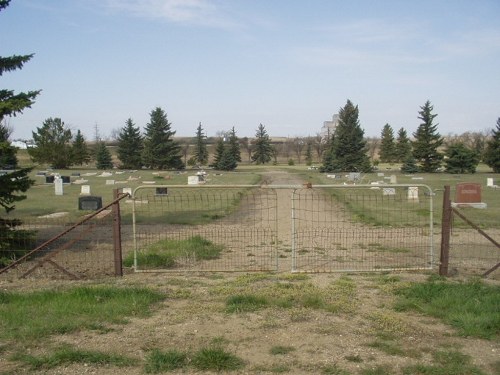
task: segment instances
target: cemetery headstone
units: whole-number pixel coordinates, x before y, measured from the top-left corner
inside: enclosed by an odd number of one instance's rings
[[[54,179],[55,195],[59,196],[63,195],[63,182],[62,178],[58,177],[57,177]]]
[[[455,203],[453,201],[452,206],[459,207],[463,207],[486,208],[487,204],[482,202],[481,193],[481,184],[477,183],[460,183],[456,185]]]
[[[62,182],[64,184],[68,184],[72,183],[70,181],[70,176],[61,176]]]
[[[132,196],[132,188],[128,187],[124,187],[123,189],[122,187],[122,193],[125,194],[130,194],[128,195]]]
[[[188,176],[188,185],[198,185],[199,181],[198,176]]]
[[[79,197],[78,204],[79,210],[92,210],[94,211],[99,209],[102,208],[102,197],[98,196],[85,196],[83,197]]]
[[[81,191],[80,195],[90,195],[91,191],[90,189],[90,185],[82,185],[81,187]]]
[[[411,202],[418,203],[419,201],[419,196],[418,192],[419,188],[417,187],[408,187],[408,201]]]
[[[115,180],[106,180],[106,185],[114,185],[115,184]]]
[[[54,183],[55,177],[56,176],[50,175],[49,176],[45,176],[45,183],[50,184]]]
[[[162,196],[163,195],[168,195],[168,188],[164,187],[157,187],[156,190],[156,195]]]
[[[361,174],[357,172],[351,172],[350,174],[349,172],[348,179],[349,181],[356,182],[360,180],[361,176]]]
[[[396,175],[391,175],[390,178],[390,183],[393,184],[397,184],[397,179]]]
[[[377,175],[379,177],[384,177],[384,173],[382,172],[378,172]]]
[[[383,190],[382,191],[384,196],[392,196],[396,195],[396,193],[395,188],[383,188]]]

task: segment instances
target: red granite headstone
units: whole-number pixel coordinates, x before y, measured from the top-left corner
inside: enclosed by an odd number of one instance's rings
[[[456,185],[456,189],[455,202],[458,203],[481,203],[481,184],[477,183],[460,183]]]

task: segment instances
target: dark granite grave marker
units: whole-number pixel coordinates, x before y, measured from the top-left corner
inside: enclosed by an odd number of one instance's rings
[[[79,210],[92,210],[94,211],[99,209],[102,208],[102,197],[98,196],[83,196],[79,197],[78,202]]]

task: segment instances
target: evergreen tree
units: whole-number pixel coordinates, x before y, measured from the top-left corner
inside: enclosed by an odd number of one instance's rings
[[[241,156],[240,146],[238,137],[236,135],[235,129],[233,126],[231,130],[229,133],[229,152],[231,153],[232,157],[235,161],[236,162],[240,162],[242,161]]]
[[[312,155],[312,148],[313,144],[311,143],[313,142],[310,138],[308,139],[307,139],[305,155],[305,159],[307,167],[312,165],[313,156]]]
[[[392,163],[397,160],[396,151],[396,147],[394,139],[394,135],[392,127],[388,124],[385,124],[382,131],[381,136],[381,141],[379,154],[379,158],[381,162],[386,163]]]
[[[100,141],[97,146],[96,151],[96,168],[100,170],[111,169],[113,168],[112,157],[110,152],[103,141]]]
[[[406,158],[406,159],[403,160],[403,163],[401,167],[401,172],[409,174],[413,174],[418,172],[419,170],[415,159],[411,153],[409,153]]]
[[[73,164],[78,165],[88,164],[91,159],[90,152],[84,137],[79,129],[73,141],[72,148]]]
[[[271,161],[274,151],[270,143],[270,139],[264,126],[261,123],[258,128],[256,133],[256,137],[253,150],[252,157],[251,156],[252,161],[259,165],[260,164],[265,164]]]
[[[437,124],[433,125],[433,120],[437,115],[432,113],[433,107],[429,101],[427,101],[419,112],[419,118],[422,122],[415,133],[413,134],[415,139],[412,143],[413,147],[413,155],[417,161],[422,172],[436,172],[440,167],[444,156],[438,150],[443,143],[443,139],[437,131]]]
[[[120,131],[118,137],[118,144],[117,153],[118,157],[121,162],[121,167],[125,169],[140,169],[142,165],[143,140],[138,127],[136,127],[131,118],[126,120],[125,125]]]
[[[412,152],[412,148],[411,143],[404,128],[400,128],[398,132],[398,135],[396,144],[395,148],[396,156],[396,161],[401,163],[408,159],[408,157]]]
[[[487,143],[484,160],[487,165],[492,168],[494,173],[500,173],[500,118],[497,119],[496,128],[492,132],[492,138]]]
[[[234,157],[234,156],[229,147],[227,147],[223,152],[215,168],[219,170],[227,171],[231,171],[237,168],[237,162]]]
[[[217,139],[215,151],[214,158],[211,165],[210,166],[217,169],[219,164],[222,159],[223,155],[225,151],[224,139],[221,137]]]
[[[17,154],[17,148],[11,145],[9,140],[10,132],[9,128],[5,125],[0,123],[0,169],[16,169],[18,162],[16,154]]]
[[[475,173],[477,166],[479,162],[479,157],[477,153],[473,150],[467,147],[462,143],[456,143],[456,144],[449,146],[446,152],[447,159],[445,161],[445,168],[446,172],[454,174]]]
[[[60,118],[49,118],[44,121],[42,127],[37,128],[37,132],[31,132],[36,146],[28,149],[29,153],[36,162],[49,164],[56,169],[65,169],[72,165],[72,152],[71,141],[72,137],[71,130],[67,128]]]
[[[15,208],[15,203],[26,198],[26,195],[19,193],[25,193],[35,182],[27,177],[32,168],[22,168],[0,176],[0,205],[7,213]],[[31,91],[24,93],[22,92],[15,95],[13,90],[0,89],[0,124],[3,124],[4,118],[8,116],[14,116],[17,114],[22,113],[25,108],[30,108],[41,91]],[[19,238],[27,239],[27,231],[19,230],[15,228],[22,224],[21,220],[5,219],[0,218],[0,249],[6,258],[10,257],[14,258],[20,253],[11,250]],[[0,56],[0,78],[6,72],[10,72],[18,69],[22,69],[23,65],[33,57],[33,53],[29,55],[5,57]],[[17,167],[17,159],[16,155],[17,150],[13,150],[8,142],[8,132],[1,134],[0,141],[0,157]],[[10,0],[0,0],[0,12],[9,5]],[[12,259],[4,261],[0,260],[0,268]]]
[[[200,121],[198,128],[197,129],[195,143],[194,158],[199,165],[206,165],[208,161],[208,152],[206,142],[206,136],[203,132],[202,126]]]
[[[171,130],[171,123],[168,122],[166,114],[159,106],[150,113],[150,122],[146,125],[143,155],[143,164],[147,167],[161,169],[183,169],[184,165],[182,161],[180,145],[172,139],[176,132]]]
[[[368,156],[366,154],[366,142],[363,138],[364,132],[361,128],[358,120],[359,112],[358,108],[349,99],[346,104],[339,112],[339,123],[330,141],[330,146],[324,157],[324,164],[320,170],[324,172],[338,172],[342,171],[351,172],[368,172],[372,170]]]

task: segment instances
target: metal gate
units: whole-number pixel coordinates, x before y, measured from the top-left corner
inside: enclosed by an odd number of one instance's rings
[[[431,189],[425,185],[334,185],[302,186],[282,185],[184,186],[167,185],[163,186],[141,186],[133,191],[133,249],[124,255],[124,264],[140,271],[282,271],[307,272],[366,271],[431,268],[433,263],[433,206]]]

